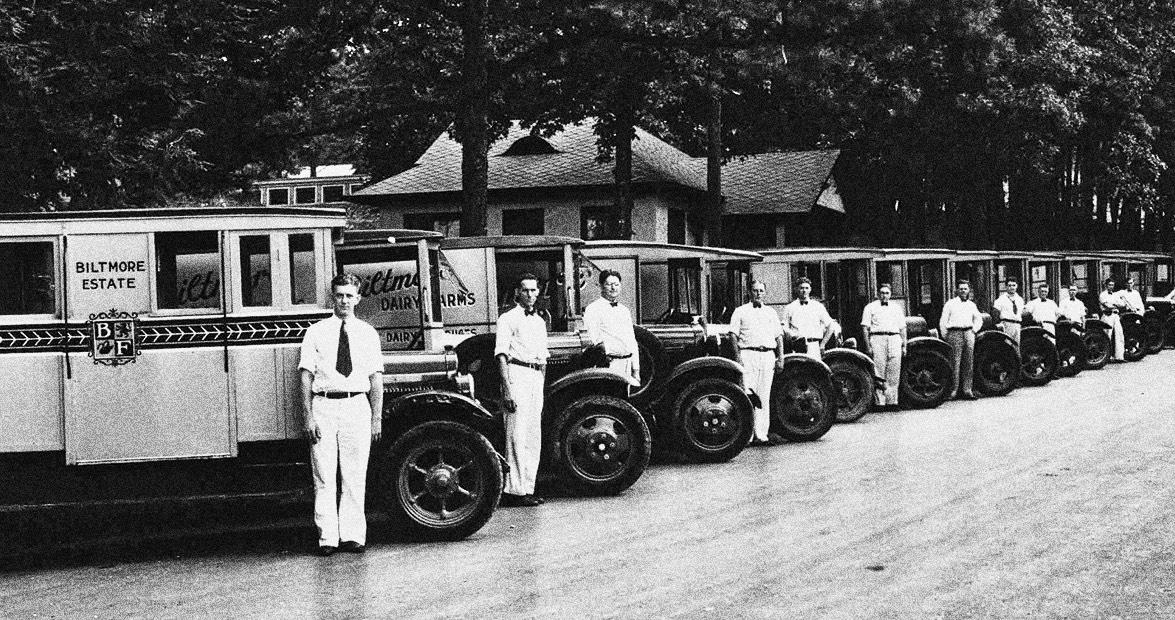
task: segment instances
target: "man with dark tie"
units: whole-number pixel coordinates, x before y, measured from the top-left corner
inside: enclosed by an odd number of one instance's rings
[[[584,311],[583,319],[588,341],[593,345],[602,346],[611,370],[623,377],[635,386],[640,386],[640,367],[639,352],[630,310],[618,301],[623,279],[618,271],[610,270],[603,270],[599,277],[601,297],[587,306]]]
[[[997,315],[999,328],[1006,334],[1011,337],[1018,347],[1020,342],[1020,335],[1022,319],[1022,313],[1025,306],[1025,300],[1018,293],[1018,282],[1013,278],[1007,278],[1005,285],[1005,294],[998,297],[992,305]]]
[[[496,324],[495,355],[499,363],[506,430],[506,456],[509,468],[501,501],[504,506],[538,506],[544,500],[533,493],[541,454],[542,418],[545,372],[548,357],[546,323],[534,307],[539,295],[538,278],[532,274],[526,273],[519,278],[517,289],[517,306],[499,316]]]
[[[765,284],[758,281],[751,281],[751,301],[735,309],[730,320],[730,328],[737,338],[739,350],[739,358],[745,369],[744,375],[747,386],[759,396],[760,404],[754,411],[754,434],[751,445],[770,445],[779,441],[772,441],[773,436],[769,436],[771,388],[775,371],[783,369],[784,357],[784,346],[780,318],[774,309],[764,304]]]
[[[878,287],[878,299],[866,305],[863,311],[861,322],[866,351],[874,360],[876,374],[884,378],[884,385],[876,388],[876,402],[882,410],[897,410],[902,358],[906,352],[906,332],[905,315],[899,304],[891,302],[892,290],[890,284],[884,283]]]
[[[366,540],[365,499],[366,474],[371,444],[379,440],[382,428],[383,364],[379,338],[374,328],[354,316],[354,310],[360,299],[358,278],[349,274],[338,274],[331,282],[334,315],[312,325],[304,335],[299,362],[305,433],[311,444],[311,461],[315,492],[314,518],[318,531],[318,553],[327,557],[339,549],[354,553],[363,553]],[[341,497],[335,480],[341,478]]]
[[[816,360],[821,360],[821,352],[831,333],[832,320],[826,309],[820,302],[810,298],[812,288],[810,279],[802,277],[797,280],[798,298],[785,306],[783,310],[783,330],[790,338],[801,339],[805,342],[806,354]]]

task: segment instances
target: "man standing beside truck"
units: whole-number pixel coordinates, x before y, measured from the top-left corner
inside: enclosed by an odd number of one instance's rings
[[[876,388],[876,402],[882,410],[897,410],[902,358],[905,354],[907,346],[906,321],[903,310],[898,304],[891,301],[892,291],[890,283],[882,283],[878,288],[878,299],[866,305],[863,311],[861,322],[864,342],[868,353],[873,358],[876,374],[884,378],[884,384]]]
[[[311,444],[311,461],[315,492],[315,522],[319,533],[318,553],[327,557],[339,549],[354,553],[364,553],[366,537],[365,498],[367,468],[371,445],[379,439],[382,431],[383,363],[378,334],[369,324],[355,317],[354,310],[360,299],[358,278],[350,274],[340,274],[330,281],[335,314],[312,325],[303,338],[299,363],[305,432]],[[342,494],[338,494],[336,478],[341,478]]]
[[[640,368],[639,351],[630,310],[618,301],[623,279],[618,271],[604,269],[599,276],[601,297],[587,306],[582,316],[588,339],[592,345],[602,346],[611,370],[623,377],[635,386],[640,386]]]
[[[939,329],[944,339],[950,344],[952,351],[952,373],[955,389],[954,397],[970,400],[977,399],[972,390],[974,360],[975,338],[982,327],[983,319],[975,303],[970,300],[970,282],[966,280],[958,280],[956,287],[956,296],[945,304],[940,318]]]
[[[744,365],[747,386],[759,397],[760,402],[754,412],[754,433],[751,445],[769,445],[773,443],[769,437],[770,415],[769,407],[772,383],[775,372],[783,369],[784,357],[784,347],[781,323],[776,311],[762,302],[765,296],[765,284],[754,280],[750,285],[751,301],[735,309],[730,320],[730,328],[737,338],[740,362]]]
[[[825,307],[820,302],[810,298],[812,288],[811,281],[806,277],[802,277],[797,280],[798,298],[785,306],[783,313],[783,330],[790,338],[803,340],[805,344],[805,353],[813,359],[821,360],[821,353],[831,333],[829,329],[833,322]]]
[[[535,307],[539,294],[538,277],[526,272],[519,279],[517,290],[517,306],[499,316],[496,326],[495,353],[500,372],[506,433],[506,455],[509,471],[501,501],[502,505],[532,507],[543,503],[543,499],[534,494],[541,452],[542,424],[546,364],[549,357],[546,323]]]

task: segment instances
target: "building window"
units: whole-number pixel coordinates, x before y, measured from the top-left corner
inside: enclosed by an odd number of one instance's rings
[[[323,203],[339,202],[343,202],[344,192],[344,186],[340,185],[333,185],[331,186],[323,186],[322,190],[323,194]]]
[[[404,228],[415,230],[430,230],[440,232],[448,237],[460,237],[460,212],[447,212],[445,213],[405,213],[404,218]]]
[[[623,228],[623,221],[618,220],[613,217],[614,209],[610,206],[601,206],[597,207],[585,207],[581,209],[581,238],[585,240],[616,239],[621,239],[619,233]]]
[[[300,187],[295,189],[295,198],[296,204],[311,204],[316,202],[316,187]]]
[[[221,289],[219,276],[221,268],[218,235],[215,231],[156,233],[155,238],[158,307],[162,309],[184,309],[221,308]]]
[[[317,281],[314,234],[309,233],[302,233],[289,235],[289,273],[290,277],[291,303],[297,305],[318,303],[317,288]]]
[[[55,286],[53,264],[53,242],[35,242],[0,243],[0,288],[6,293],[0,296],[0,315],[54,314],[55,310]]]
[[[669,209],[668,218],[668,242],[672,244],[686,244],[686,215],[683,210],[675,209]]]
[[[358,191],[362,189],[362,184],[351,184],[347,193],[351,195],[355,194]]]
[[[270,240],[268,235],[252,235],[240,237],[240,262],[241,292],[242,304],[248,307],[272,305],[272,278],[270,258]]]
[[[268,189],[268,205],[284,205],[289,204],[289,188],[281,188],[279,189]]]
[[[544,223],[544,209],[511,209],[502,211],[502,235],[543,235],[545,230]]]

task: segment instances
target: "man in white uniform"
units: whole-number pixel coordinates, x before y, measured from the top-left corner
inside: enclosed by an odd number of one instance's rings
[[[954,397],[972,400],[977,399],[972,390],[975,336],[982,327],[982,316],[974,302],[969,300],[970,292],[969,280],[960,280],[957,284],[956,297],[945,303],[939,323],[940,332],[952,348],[952,371],[954,379],[955,391]]]
[[[784,361],[784,346],[780,319],[775,310],[764,304],[765,286],[762,282],[754,281],[750,285],[751,301],[735,309],[731,317],[730,329],[737,337],[740,360],[745,370],[745,379],[748,386],[760,399],[760,406],[754,409],[754,435],[751,445],[768,445],[772,443],[769,436],[770,416],[769,402],[774,374],[778,370],[782,370]]]
[[[907,338],[904,312],[899,304],[891,302],[892,288],[887,282],[878,286],[878,299],[866,305],[863,311],[861,322],[866,352],[873,358],[876,374],[884,378],[884,386],[876,388],[876,402],[882,410],[897,410],[901,370],[901,361],[906,352]]]
[[[1077,298],[1078,290],[1076,286],[1071,284],[1067,289],[1068,295],[1068,299],[1062,301],[1059,307],[1059,318],[1065,319],[1084,326],[1087,309],[1084,303]]]
[[[1041,324],[1042,327],[1051,334],[1056,335],[1056,324],[1059,314],[1059,308],[1055,302],[1048,298],[1050,287],[1046,284],[1041,284],[1038,288],[1038,294],[1036,298],[1028,302],[1025,306],[1025,312],[1031,315],[1034,321]]]
[[[1115,289],[1115,282],[1111,277],[1104,281],[1104,288],[1099,297],[1099,301],[1102,313],[1102,318],[1110,327],[1109,332],[1113,346],[1112,360],[1121,362],[1125,360],[1125,338],[1119,315],[1127,306],[1123,298]]]
[[[811,289],[811,281],[805,277],[797,279],[798,298],[785,306],[783,312],[783,330],[788,337],[803,339],[806,345],[806,355],[820,361],[823,347],[831,333],[829,328],[832,324],[832,319],[823,305],[818,301],[810,299]]]
[[[1135,289],[1135,280],[1131,277],[1126,277],[1126,287],[1120,294],[1125,304],[1127,311],[1138,313],[1140,315],[1145,313],[1145,305],[1139,291]]]
[[[618,301],[622,283],[621,275],[615,270],[603,270],[599,277],[601,297],[587,306],[584,311],[583,318],[589,342],[593,345],[602,345],[609,362],[611,370],[623,377],[636,387],[640,386],[640,368],[639,351],[630,311]]]
[[[364,553],[366,537],[365,502],[366,475],[371,445],[380,439],[382,429],[383,365],[378,334],[371,326],[354,316],[354,308],[360,301],[358,277],[341,273],[331,281],[334,315],[310,326],[303,339],[299,364],[305,433],[311,444],[311,461],[315,492],[314,520],[318,530],[318,553],[327,557],[339,549],[354,553]],[[341,478],[342,490],[340,498],[336,478]]]
[[[499,363],[506,430],[506,457],[510,468],[501,501],[504,506],[536,506],[544,502],[534,494],[536,477],[541,453],[541,427],[546,365],[548,357],[546,323],[535,308],[539,293],[537,276],[527,273],[520,277],[517,290],[517,306],[499,316],[496,326],[495,355]]]
[[[993,308],[996,312],[999,328],[1013,339],[1017,346],[1019,346],[1021,325],[1022,319],[1021,315],[1025,305],[1025,300],[1018,293],[1018,282],[1013,278],[1007,278],[1005,286],[1006,290],[1004,295],[999,296],[993,303]]]

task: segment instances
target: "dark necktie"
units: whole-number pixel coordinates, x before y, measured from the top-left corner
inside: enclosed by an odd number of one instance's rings
[[[524,308],[524,315],[527,316],[532,316],[536,314],[537,313],[537,309],[533,308],[528,310]]]
[[[349,338],[345,328],[345,321],[341,322],[337,352],[336,364],[335,368],[338,373],[345,377],[349,376],[353,370],[349,342]]]
[[[1019,314],[1018,306],[1014,298],[1012,299],[1013,309],[1013,313],[1015,314]]]
[[[753,309],[754,308],[760,308],[762,307],[762,303],[760,302],[752,302]]]
[[[880,305],[884,307],[889,305],[887,301],[882,301],[881,300]]]
[[[616,307],[618,306],[618,302],[614,301],[610,302],[610,304],[612,307]]]
[[[808,303],[808,301],[806,300],[800,300],[800,305],[807,305]]]

